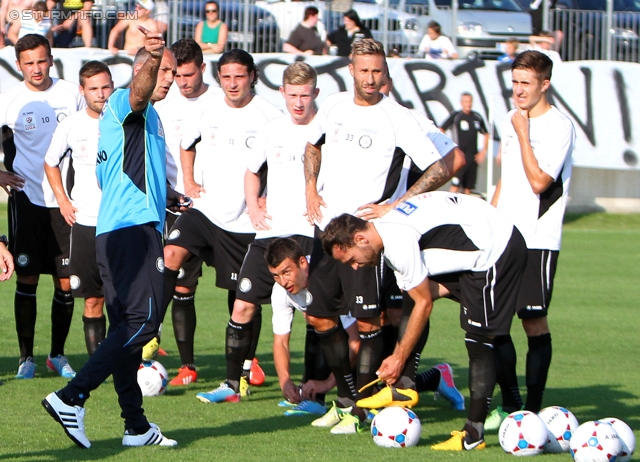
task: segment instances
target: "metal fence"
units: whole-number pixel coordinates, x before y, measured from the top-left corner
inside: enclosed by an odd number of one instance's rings
[[[562,33],[557,35],[560,39],[558,51],[564,60],[612,60],[632,62],[639,62],[639,53],[640,13],[634,12],[613,12],[609,14],[604,11],[562,10],[551,10],[549,18],[549,28]]]
[[[640,62],[640,12],[608,11],[590,11],[566,9],[555,9],[550,11],[544,27],[556,31],[558,40],[557,49],[564,60],[612,60]],[[252,52],[278,52],[282,50],[282,44],[302,18],[305,7],[312,4],[319,9],[325,32],[334,30],[340,25],[345,6],[337,0],[325,2],[250,0],[219,0],[220,17],[229,27],[228,49],[236,47]],[[388,50],[396,50],[404,55],[411,55],[424,31],[412,30],[409,15],[414,18],[424,15],[424,7],[413,2],[401,11],[376,4],[368,4],[365,23],[372,31],[375,38],[383,42]],[[207,0],[157,0],[156,5],[156,19],[166,24],[167,43],[172,43],[181,38],[194,36],[196,24],[204,19],[204,5]],[[106,49],[109,32],[117,21],[117,12],[134,11],[134,0],[96,0],[94,22],[95,45]]]

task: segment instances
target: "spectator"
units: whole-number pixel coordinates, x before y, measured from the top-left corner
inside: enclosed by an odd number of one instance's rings
[[[228,28],[226,24],[220,20],[220,9],[219,4],[215,1],[210,1],[205,4],[205,20],[198,23],[195,29],[195,39],[202,49],[203,53],[224,53],[228,35]]]
[[[45,1],[37,1],[30,10],[26,10],[13,21],[6,35],[12,43],[16,43],[18,39],[28,34],[38,34],[46,37],[53,47],[53,40],[52,23],[49,15],[49,11]]]
[[[11,18],[14,17],[13,11],[22,12],[23,10],[31,8],[33,3],[32,0],[2,0],[0,4],[0,48],[2,48],[6,45],[10,45],[15,44],[5,40],[5,35],[10,27],[12,22]]]
[[[158,24],[151,16],[154,10],[154,4],[153,0],[136,0],[136,15],[135,19],[120,19],[110,32],[108,42],[108,48],[113,54],[117,54],[119,50],[116,45],[116,41],[123,32],[125,32],[123,49],[129,54],[134,56],[140,48],[144,46],[145,35],[138,29],[139,25],[150,31],[159,31],[161,28]]]
[[[541,52],[549,57],[552,61],[554,65],[563,62],[558,52],[552,49],[555,43],[555,39],[552,33],[548,31],[541,31],[538,36],[530,36],[530,49]]]
[[[288,39],[283,46],[283,52],[312,55],[322,55],[326,53],[325,44],[319,33],[317,26],[319,18],[319,11],[316,7],[310,6],[305,9],[303,21],[292,31]]]
[[[423,38],[420,43],[419,48],[420,51],[425,52],[425,59],[454,59],[458,58],[458,54],[455,49],[453,44],[449,38],[441,34],[441,27],[439,23],[433,20],[429,22],[427,34]]]
[[[329,34],[327,38],[327,43],[328,47],[337,46],[337,55],[347,57],[351,51],[351,45],[354,41],[366,38],[373,38],[369,29],[362,24],[356,11],[352,9],[344,13],[343,19],[344,24]]]
[[[85,47],[91,47],[93,36],[90,11],[93,5],[93,0],[50,0],[48,4],[51,10],[53,5],[57,5],[57,8],[66,14],[66,19],[54,29],[54,47],[61,48],[67,48],[71,46],[79,30],[81,32],[82,42]]]
[[[502,63],[512,63],[517,55],[519,44],[519,40],[516,38],[509,38],[505,43],[506,48],[504,54],[498,57],[498,61]]]

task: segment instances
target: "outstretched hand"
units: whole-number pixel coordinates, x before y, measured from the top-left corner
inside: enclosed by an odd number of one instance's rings
[[[165,44],[161,33],[153,31],[151,31],[140,25],[138,25],[138,30],[145,35],[144,44],[145,49],[152,56],[156,58],[161,58],[163,53],[163,49]]]

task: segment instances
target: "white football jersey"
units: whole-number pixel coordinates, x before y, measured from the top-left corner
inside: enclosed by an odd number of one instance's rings
[[[58,207],[55,197],[44,172],[44,158],[57,125],[65,118],[84,108],[86,104],[84,98],[80,95],[78,85],[61,79],[52,78],[53,84],[45,91],[32,91],[22,82],[0,95],[0,126],[6,125],[13,131],[16,150],[16,155],[13,165],[13,170],[26,180],[23,189],[31,203],[40,206],[54,208]]]
[[[259,133],[254,148],[249,155],[248,170],[257,174],[266,162],[268,168],[267,173],[267,187],[266,208],[267,212],[272,218],[266,220],[271,230],[256,230],[256,239],[284,236],[298,235],[313,237],[314,229],[308,222],[306,216],[305,179],[304,174],[303,157],[307,140],[309,136],[310,126],[294,124],[289,113],[273,120],[263,127]]]
[[[99,119],[90,117],[86,110],[81,110],[62,121],[57,127],[45,156],[45,162],[52,167],[59,166],[61,160],[70,150],[71,158],[71,166],[73,170],[73,186],[69,197],[76,208],[76,223],[85,226],[96,226],[101,197],[101,191],[98,185],[95,171],[99,129]]]
[[[384,247],[384,258],[395,273],[399,287],[403,290],[412,290],[429,276],[464,271],[486,271],[494,265],[503,253],[512,235],[514,228],[512,223],[486,201],[472,196],[438,191],[417,195],[402,203],[381,218],[372,222],[382,239]]]
[[[342,93],[326,98],[312,124],[314,128],[308,141],[315,145],[321,145],[322,153],[319,183],[323,189],[319,192],[328,208],[321,210],[323,218],[319,226],[322,230],[332,218],[344,213],[354,213],[359,207],[368,203],[377,203],[391,198],[398,189],[405,155],[409,156],[422,171],[441,158],[432,142],[425,136],[415,117],[405,108],[385,97],[377,104],[372,106],[357,106],[351,98],[346,98]]]
[[[295,310],[305,313],[308,305],[311,301],[311,295],[306,288],[295,294],[291,294],[279,284],[275,283],[272,290],[271,300],[272,310],[272,321],[273,333],[276,335],[285,335],[290,333]],[[341,315],[340,319],[344,329],[349,327],[357,320],[349,314],[347,315]]]
[[[251,233],[255,232],[245,211],[246,206],[244,196],[244,177],[251,152],[258,132],[266,123],[283,114],[279,109],[259,96],[254,96],[250,103],[242,108],[231,108],[224,100],[224,94],[211,99],[193,124],[185,128],[181,144],[184,149],[188,149],[195,144],[197,160],[199,167],[195,181],[203,186],[206,192],[194,200],[194,207],[206,215],[214,224],[230,232]]]
[[[163,125],[167,149],[167,179],[172,188],[179,192],[184,194],[184,187],[182,169],[180,159],[180,144],[184,131],[189,124],[194,123],[193,117],[201,113],[203,105],[209,104],[211,98],[221,95],[222,91],[219,87],[209,85],[205,93],[195,98],[184,98],[175,84],[167,97],[153,105],[159,115]]]
[[[529,249],[560,250],[561,245],[562,223],[568,195],[572,165],[571,156],[576,136],[574,127],[570,119],[553,106],[545,114],[529,119],[530,142],[539,167],[555,180],[542,194],[534,194],[523,167],[520,145],[511,121],[514,110],[508,113],[503,125],[501,150],[502,158],[501,189],[497,208],[511,219],[522,234]]]

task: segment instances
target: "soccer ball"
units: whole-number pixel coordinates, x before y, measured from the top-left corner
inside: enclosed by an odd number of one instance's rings
[[[552,406],[541,410],[538,415],[544,422],[548,430],[548,436],[547,441],[544,447],[544,452],[551,453],[556,453],[569,452],[570,439],[574,431],[578,428],[579,424],[573,413],[565,408],[557,406]]]
[[[621,444],[619,436],[613,426],[609,423],[601,421],[588,421],[579,426],[573,434],[570,441],[570,448],[573,459],[577,462],[612,462],[617,460],[617,456],[621,451]]]
[[[164,393],[168,384],[168,375],[166,369],[158,361],[152,360],[150,361],[143,361],[139,367],[137,375],[137,380],[143,396],[148,397],[157,396]]]
[[[611,424],[618,434],[620,438],[621,446],[621,450],[616,461],[617,462],[626,462],[630,460],[635,450],[635,445],[636,441],[635,436],[631,428],[622,420],[615,418],[608,417],[600,420]]]
[[[499,429],[499,441],[501,446],[505,452],[518,456],[527,456],[541,454],[547,439],[548,431],[544,422],[537,414],[529,411],[517,411],[508,415],[503,421]]]
[[[419,418],[412,410],[400,407],[388,407],[380,411],[374,418],[371,425],[371,433],[375,444],[384,447],[398,448],[414,446],[418,443],[421,433],[421,424]]]

